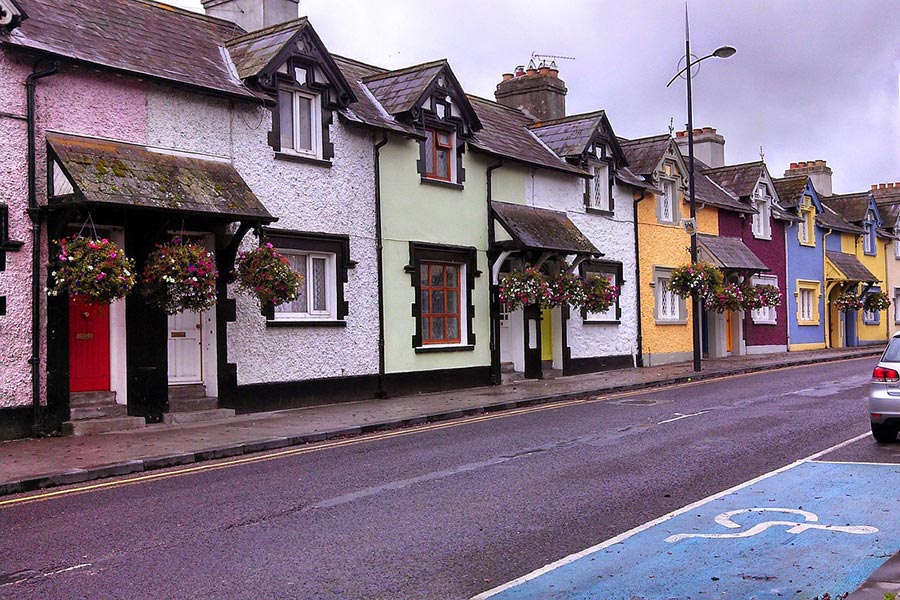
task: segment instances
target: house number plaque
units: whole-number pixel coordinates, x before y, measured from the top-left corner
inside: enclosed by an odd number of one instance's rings
[[[182,331],[175,331],[171,332],[171,337],[174,338],[182,338],[186,337],[186,332]]]
[[[92,340],[93,338],[93,334],[91,333],[77,333],[75,337],[76,337],[76,340]]]

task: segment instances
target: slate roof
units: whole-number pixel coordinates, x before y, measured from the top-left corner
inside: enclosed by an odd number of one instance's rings
[[[142,0],[16,0],[29,16],[19,27],[6,34],[0,34],[0,43],[49,53],[118,70],[170,81],[249,99],[257,97],[237,79],[224,55],[225,42],[245,32],[230,22],[175,8],[168,5]]]
[[[530,165],[587,176],[586,172],[568,163],[557,156],[526,128],[533,122],[525,114],[518,110],[474,96],[467,96],[483,126],[467,141],[470,146],[485,153],[508,158]]]
[[[701,170],[701,166],[695,158],[695,195],[696,201],[702,203],[735,212],[749,214],[756,214],[758,211],[747,204],[740,201],[730,193],[711,179],[705,176],[705,172]],[[687,202],[687,194],[685,197]]]
[[[541,140],[545,144],[558,155],[562,157],[576,156],[581,155],[590,142],[605,116],[604,110],[585,114],[575,115],[551,121],[534,124],[529,127]]]
[[[178,153],[134,144],[95,138],[48,132],[46,138],[54,154],[79,193],[73,202],[101,203],[215,216],[226,216],[229,220],[248,219],[266,222],[274,220],[237,172],[231,163],[223,159],[206,155]]]
[[[773,204],[772,207],[772,214],[773,218],[780,220],[799,223],[804,221],[801,217],[786,210],[777,205]]]
[[[240,78],[244,79],[256,75],[266,68],[284,48],[293,36],[308,25],[306,17],[282,23],[237,37],[228,41],[226,46]]]
[[[392,115],[385,111],[362,82],[362,78],[385,71],[376,67],[336,55],[332,55],[333,60],[355,94],[357,101],[339,110],[340,114],[351,122],[363,124],[417,138],[424,138],[424,135],[411,126],[399,121]]]
[[[721,268],[758,271],[769,271],[768,267],[752,251],[742,240],[736,238],[697,234],[698,244]]]
[[[845,253],[836,251],[826,251],[826,256],[834,265],[849,281],[868,282],[875,282],[879,281],[875,275],[871,273],[855,255]]]
[[[408,111],[413,108],[437,75],[449,64],[443,59],[392,71],[386,71],[365,77],[362,81],[388,113],[397,114]]]
[[[671,139],[670,135],[661,135],[630,140],[619,138],[619,142],[624,153],[630,169],[634,174],[649,176],[653,174],[663,158]]]
[[[900,215],[900,197],[895,200],[889,201],[876,199],[877,206],[882,217],[882,221],[887,228],[894,228]]]
[[[831,209],[827,204],[823,204],[823,210],[816,215],[816,222],[821,226],[826,228],[849,233],[858,234],[865,234],[864,229],[850,223],[840,215]]]
[[[849,194],[835,195],[825,198],[824,202],[830,208],[839,214],[846,220],[852,223],[860,222],[864,220],[869,206],[869,191]]]
[[[497,218],[512,237],[515,245],[521,248],[561,252],[567,254],[581,254],[602,255],[586,236],[578,229],[565,213],[522,205],[493,201],[491,206]]]
[[[615,176],[621,183],[652,191],[656,193],[661,193],[661,191],[641,177],[635,174],[627,167],[621,167],[616,170]]]
[[[797,177],[788,177],[772,180],[778,196],[780,205],[784,208],[795,208],[800,206],[808,180],[808,176],[801,176]]]
[[[703,174],[738,198],[751,196],[761,175],[764,165],[762,161],[704,169]]]

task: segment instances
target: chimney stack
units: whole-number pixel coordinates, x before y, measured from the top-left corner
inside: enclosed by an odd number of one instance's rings
[[[513,77],[508,78],[504,75],[502,81],[496,86],[495,97],[498,103],[521,110],[536,122],[558,119],[566,116],[565,98],[567,93],[564,81],[558,77],[558,70],[555,63],[543,63],[537,68],[532,60],[527,69],[523,66],[517,66]]]
[[[712,168],[724,166],[725,162],[724,151],[725,139],[722,135],[718,134],[715,128],[707,127],[693,130],[694,151],[694,155],[696,159],[701,161]],[[688,156],[688,131],[678,131],[676,134],[676,141],[683,155]]]
[[[234,22],[245,30],[249,32],[261,29],[298,18],[298,0],[201,0],[205,13],[210,16]]]
[[[823,197],[828,197],[833,194],[832,181],[832,169],[828,167],[825,160],[815,160],[813,161],[802,161],[790,163],[790,167],[784,173],[785,177],[809,176],[817,193]]]

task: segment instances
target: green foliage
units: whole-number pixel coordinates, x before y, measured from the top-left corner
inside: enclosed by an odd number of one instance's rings
[[[183,243],[180,238],[176,238],[170,243],[158,244],[153,252],[149,255],[143,271],[140,290],[142,295],[149,304],[162,308],[169,316],[185,310],[199,312],[212,307],[216,300],[216,282],[218,274],[213,255],[198,243]]]
[[[236,268],[237,282],[239,289],[256,296],[261,305],[271,304],[276,306],[293,300],[297,297],[299,288],[303,280],[302,276],[291,268],[290,264],[286,258],[278,253],[269,242],[251,251],[241,252],[237,260]]]
[[[52,297],[62,293],[85,298],[89,302],[103,304],[122,298],[130,292],[135,284],[134,263],[116,244],[105,238],[93,239],[76,234],[56,241],[59,251],[54,260],[47,291]]]

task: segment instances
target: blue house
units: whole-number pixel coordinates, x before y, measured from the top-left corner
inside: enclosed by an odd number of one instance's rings
[[[784,289],[784,300],[787,309],[788,333],[788,351],[820,349],[826,347],[825,310],[825,231],[821,223],[823,216],[826,221],[832,220],[824,210],[811,180],[807,175],[773,179],[781,207],[797,219],[789,221],[785,228],[785,245],[787,269],[787,284]]]

